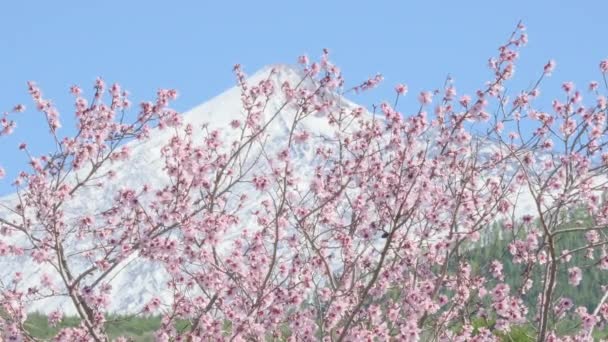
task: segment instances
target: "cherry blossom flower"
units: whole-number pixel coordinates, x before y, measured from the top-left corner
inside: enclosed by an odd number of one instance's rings
[[[431,92],[425,91],[427,92],[421,92],[418,97],[418,101],[423,105],[430,104],[432,101],[433,95]]]
[[[602,290],[592,294],[592,307],[574,309],[579,297],[559,297],[571,286],[584,286],[582,268],[608,269],[608,251],[601,228],[608,223],[605,182],[608,156],[604,149],[606,119],[604,88],[593,86],[593,99],[585,98],[567,81],[556,98],[543,100],[537,84],[532,89],[516,90],[507,80],[514,76],[521,47],[528,42],[521,24],[488,62],[492,72],[486,82],[459,99],[451,77],[436,91],[419,93],[420,105],[400,112],[385,102],[368,109],[339,100],[350,89],[361,91],[376,87],[383,78],[378,74],[350,88],[325,49],[318,61],[299,56],[299,72],[282,73],[278,66],[256,81],[249,80],[239,64],[233,67],[240,110],[226,120],[194,125],[171,107],[178,94],[174,89],[159,89],[155,98],[129,110],[128,94],[121,85],[96,79],[90,98],[77,86],[72,87],[77,134],[59,134],[59,111],[33,81],[27,88],[54,142],[49,153],[37,154],[24,144],[19,146],[30,162],[25,171],[15,171],[17,198],[5,208],[11,220],[0,214],[0,258],[25,260],[46,270],[32,277],[28,270],[7,275],[0,285],[1,339],[20,340],[27,335],[23,324],[32,305],[52,296],[67,300],[76,310],[82,325],[57,331],[55,341],[109,340],[105,319],[122,291],[114,282],[131,262],[151,263],[167,277],[164,288],[135,310],[144,315],[160,315],[160,326],[153,336],[160,341],[185,340],[388,340],[416,341],[432,335],[439,341],[489,341],[521,324],[533,324],[537,341],[584,340],[608,314]],[[141,146],[158,156],[155,166],[162,177],[131,184],[118,184],[130,166]],[[21,108],[0,115],[1,135],[13,132]],[[581,323],[559,338],[553,327],[578,316]],[[468,260],[478,247],[493,255],[490,260]],[[102,209],[82,202],[99,196],[107,200]],[[49,324],[58,325],[63,312],[49,310]],[[539,72],[545,76],[552,73],[556,63],[550,60]],[[399,83],[394,89],[398,97],[407,93],[408,87]],[[436,95],[442,97],[432,110],[426,109]],[[472,322],[496,322],[476,329]],[[537,102],[552,104],[546,112]],[[285,136],[277,140],[275,128]]]
[[[260,191],[264,191],[268,188],[270,184],[268,178],[261,176],[255,176],[252,180],[253,183],[256,189]]]
[[[578,286],[580,283],[582,279],[582,272],[580,268],[576,267],[572,267],[568,269],[568,280],[570,284],[574,286]]]
[[[544,67],[544,74],[550,76],[553,72],[555,70],[556,62],[553,60],[549,60],[545,66]]]
[[[395,87],[396,94],[403,95],[407,94],[408,90],[408,89],[407,85],[403,84],[397,84]]]
[[[60,311],[52,311],[48,316],[48,322],[50,326],[54,327],[58,325],[61,321],[63,317],[63,313]]]
[[[608,60],[602,60],[599,65],[600,69],[602,73],[608,73]]]

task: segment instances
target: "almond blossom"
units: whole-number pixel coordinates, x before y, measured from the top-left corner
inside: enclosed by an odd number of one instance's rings
[[[30,164],[14,177],[15,201],[4,204],[0,213],[0,259],[25,261],[28,266],[0,281],[1,335],[4,340],[29,340],[27,320],[31,307],[50,298],[64,298],[81,323],[58,331],[55,341],[109,341],[108,316],[122,289],[115,282],[133,262],[161,269],[165,288],[134,309],[139,315],[160,315],[160,326],[153,336],[159,341],[262,341],[267,340],[320,341],[398,340],[403,341],[493,341],[525,328],[540,341],[583,341],[607,321],[606,290],[598,285],[591,307],[562,292],[594,280],[588,273],[608,270],[608,241],[604,233],[608,223],[606,131],[606,107],[600,86],[593,87],[594,99],[587,99],[570,83],[564,83],[558,97],[539,105],[540,85],[556,66],[552,60],[538,70],[538,81],[531,88],[511,91],[508,80],[514,77],[520,49],[529,39],[520,24],[489,62],[490,74],[486,82],[458,98],[451,78],[439,90],[421,92],[414,107],[382,102],[368,110],[344,100],[347,93],[373,90],[384,80],[378,74],[350,88],[325,49],[317,61],[301,55],[297,70],[273,66],[260,78],[248,78],[240,65],[233,66],[239,110],[220,124],[194,124],[171,107],[179,93],[172,89],[159,89],[154,99],[135,106],[122,86],[97,78],[89,95],[84,87],[72,86],[76,134],[63,136],[58,110],[35,82],[27,82],[28,90],[54,144],[54,152],[35,156],[24,143],[18,148],[27,155]],[[163,178],[130,184],[117,184],[120,174],[139,171],[128,168],[152,139],[163,142],[154,151]],[[24,106],[0,116],[0,135],[12,134]],[[48,316],[49,324],[58,325],[65,312],[53,309]],[[470,258],[477,251],[501,253],[484,261]],[[557,328],[565,320],[581,323],[566,334]],[[82,205],[99,197],[107,199],[101,207]],[[407,85],[396,85],[397,99],[408,92]],[[600,72],[608,73],[608,62],[600,62]],[[280,128],[282,140],[271,133]],[[308,155],[305,166],[297,158]],[[32,273],[34,265],[45,272]],[[567,236],[573,244],[562,244]]]

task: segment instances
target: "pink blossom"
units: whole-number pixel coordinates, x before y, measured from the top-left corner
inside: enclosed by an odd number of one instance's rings
[[[233,120],[230,122],[230,126],[235,129],[239,128],[241,126],[241,122],[238,120]]]
[[[583,326],[583,330],[589,331],[596,325],[598,320],[596,316],[593,315],[588,313],[586,308],[584,307],[580,307],[576,309],[576,311],[580,318]]]
[[[544,74],[549,76],[550,75],[552,74],[555,69],[556,63],[554,60],[549,60],[545,66],[544,67]]]
[[[560,297],[571,286],[581,286],[586,267],[608,268],[608,251],[602,229],[608,222],[608,205],[603,197],[608,157],[603,145],[607,119],[601,86],[595,87],[597,99],[584,99],[571,83],[565,83],[562,99],[539,99],[538,87],[511,97],[504,80],[513,76],[520,50],[528,39],[520,26],[489,62],[493,71],[486,83],[458,100],[451,78],[441,87],[444,96],[434,110],[400,113],[386,103],[367,109],[342,101],[344,78],[325,50],[317,63],[298,57],[303,73],[289,73],[287,80],[277,67],[257,80],[248,79],[239,65],[234,67],[241,120],[189,124],[170,106],[178,91],[160,88],[154,98],[127,114],[127,94],[120,85],[97,80],[90,100],[83,98],[81,89],[73,86],[76,133],[57,134],[59,112],[32,81],[27,88],[54,141],[42,155],[20,144],[31,164],[16,176],[17,196],[2,203],[7,214],[0,219],[0,261],[22,260],[47,272],[32,276],[30,268],[7,273],[0,290],[2,339],[24,340],[23,324],[29,311],[47,298],[59,296],[78,306],[79,327],[61,329],[53,338],[59,341],[109,340],[105,319],[125,293],[116,285],[130,275],[126,266],[136,264],[167,276],[158,290],[136,310],[143,315],[161,315],[159,329],[153,334],[158,340],[235,341],[274,339],[312,341],[324,338],[344,341],[395,340],[479,341],[494,340],[518,325],[530,325],[537,340],[558,341],[556,332],[542,330],[579,317],[581,322],[562,334],[565,341],[583,340],[608,311],[601,288],[589,303],[598,317],[582,307],[573,311],[575,298]],[[511,259],[508,273],[503,260],[469,260],[474,242],[494,248],[493,238],[505,239],[506,249],[491,252]],[[159,176],[125,184],[118,181],[140,171],[139,150],[158,157],[152,166]],[[560,257],[553,258],[550,242],[577,236],[585,238],[568,251],[559,242],[553,249]],[[2,134],[15,128],[11,111],[0,115]],[[353,88],[361,91],[377,86],[382,79],[378,74]],[[420,93],[420,103],[427,106],[440,91]],[[49,307],[49,324],[57,325],[63,317]],[[396,85],[397,97],[407,93],[406,85]],[[476,330],[471,322],[495,322]],[[545,76],[553,72],[554,61],[544,67]],[[550,266],[558,267],[556,272],[537,275]],[[537,102],[553,105],[549,115]]]
[[[504,281],[504,276],[502,273],[503,267],[501,263],[497,260],[493,260],[490,266],[490,270],[492,274],[494,277],[495,278],[501,281]]]
[[[568,283],[574,286],[578,286],[580,283],[582,279],[582,272],[580,268],[576,267],[572,267],[568,269]]]
[[[371,89],[377,87],[379,83],[383,81],[383,77],[381,74],[377,74],[372,78],[370,78],[365,82],[358,87],[361,91],[363,91]]]
[[[557,316],[561,316],[562,315],[566,312],[573,308],[573,301],[569,298],[562,298],[557,302],[559,303],[555,306],[554,310]]]
[[[608,59],[606,60],[602,60],[599,65],[600,69],[602,73],[608,73]]]
[[[79,87],[75,85],[74,85],[70,87],[70,93],[74,95],[78,96],[82,94],[82,89]]]
[[[152,298],[149,302],[149,303],[145,305],[143,311],[147,314],[152,314],[156,312],[159,308],[161,304],[161,300],[158,298]]]
[[[600,110],[605,110],[608,106],[608,101],[605,96],[601,96],[600,94],[597,99],[597,105]]]
[[[257,176],[253,177],[252,181],[256,189],[260,191],[264,191],[268,188],[270,184],[268,178],[261,176]]]
[[[19,113],[24,112],[26,107],[22,104],[18,104],[14,106],[13,111]]]
[[[297,133],[294,138],[294,141],[297,143],[303,143],[307,141],[309,139],[310,135],[308,131],[304,131]]]
[[[501,121],[497,122],[497,123],[495,127],[495,130],[499,133],[501,133],[504,128],[504,123]]]
[[[430,104],[432,101],[433,95],[432,93],[427,91],[428,92],[421,92],[418,97],[419,102],[423,105]]]
[[[561,251],[561,257],[564,258],[564,262],[570,262],[571,259],[572,261],[572,255],[569,250],[565,249]]]
[[[63,317],[63,313],[60,311],[56,311],[58,310],[51,312],[48,316],[48,322],[50,326],[54,327],[58,325],[61,321]]]
[[[599,85],[597,81],[591,81],[589,84],[589,91],[595,91],[597,90]]]
[[[543,149],[550,150],[552,149],[554,145],[553,140],[549,139],[546,139],[546,140],[542,142],[541,146]]]
[[[471,97],[469,95],[466,95],[462,96],[459,102],[463,107],[468,107],[471,101]]]
[[[310,69],[311,76],[315,76],[319,73],[320,69],[320,65],[316,62],[311,64]]]
[[[403,95],[407,94],[408,90],[408,89],[407,85],[403,84],[397,84],[395,87],[396,94]]]
[[[600,236],[599,238],[599,233],[595,230],[591,230],[585,233],[585,237],[589,243],[594,244],[599,242]]]
[[[562,85],[562,89],[566,92],[568,93],[572,91],[574,89],[574,85],[573,82],[564,82]]]
[[[606,320],[608,319],[608,303],[603,303],[601,306],[599,311],[602,317]]]

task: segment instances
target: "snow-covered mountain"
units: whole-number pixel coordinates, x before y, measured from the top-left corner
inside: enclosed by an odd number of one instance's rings
[[[108,206],[118,190],[125,186],[134,189],[140,188],[145,184],[151,184],[156,188],[166,183],[168,179],[163,169],[164,163],[159,152],[175,132],[169,129],[161,130],[152,130],[150,138],[144,141],[134,141],[129,143],[132,157],[125,161],[113,163],[110,168],[117,171],[112,183],[100,189],[96,188],[83,189],[65,204],[65,212],[69,215],[81,215],[85,213],[95,213]],[[111,277],[111,285],[113,289],[112,301],[109,311],[120,313],[136,312],[153,297],[162,293],[168,278],[162,268],[154,262],[138,260],[134,258],[122,269]],[[195,127],[194,139],[202,137],[201,125],[208,124],[210,128],[222,129],[223,138],[228,138],[237,131],[228,129],[231,121],[235,119],[243,120],[243,112],[241,100],[241,90],[236,86],[183,114],[184,123],[191,124]],[[312,138],[305,144],[298,145],[295,168],[303,179],[312,174],[311,161],[314,156],[314,149],[322,136],[333,136],[333,129],[327,122],[326,118],[311,116],[302,122],[303,128],[312,133]],[[45,272],[53,272],[22,257],[10,257],[2,256],[0,260],[0,279],[7,280],[12,278],[17,271],[22,273],[24,283],[28,286],[38,286],[39,276]],[[264,68],[248,78],[248,84],[256,84],[260,81],[269,78],[278,90],[285,81],[293,85],[298,84],[302,78],[301,72],[286,65],[274,65]],[[289,129],[290,120],[296,112],[286,106],[268,128],[267,152],[276,154],[284,145]],[[54,297],[33,303],[28,309],[32,311],[48,312],[59,309],[68,314],[76,313],[68,297]],[[267,105],[263,115],[271,115],[279,110],[284,101],[283,96],[275,96]],[[15,203],[16,195],[0,198],[0,204],[11,208]],[[336,98],[342,107],[355,108],[356,105],[341,98]],[[10,218],[10,213],[0,207],[0,215]],[[71,265],[76,269],[83,269],[85,265]],[[230,234],[225,240],[230,241]]]
[[[120,161],[112,164],[111,168],[117,171],[112,183],[102,188],[85,188],[66,203],[65,211],[69,217],[87,213],[95,213],[108,206],[119,189],[126,186],[133,189],[141,188],[145,184],[150,184],[157,188],[166,183],[168,179],[163,169],[164,163],[160,154],[161,149],[175,132],[166,128],[165,130],[152,130],[150,138],[144,141],[134,141],[129,143],[132,157],[125,161]],[[151,298],[162,295],[168,277],[160,265],[140,258],[133,258],[109,278],[113,289],[112,300],[108,311],[120,313],[138,312]],[[243,112],[241,98],[241,89],[234,87],[183,114],[184,122],[195,126],[194,139],[202,138],[200,126],[207,123],[210,128],[220,128],[224,139],[237,131],[228,129],[232,120],[243,120]],[[315,149],[324,137],[332,137],[335,131],[329,124],[326,117],[309,116],[300,124],[313,135],[307,143],[297,145],[294,169],[302,181],[306,181],[312,174],[312,168]],[[280,110],[281,114],[268,126],[268,138],[266,147],[268,154],[276,154],[283,147],[288,135],[292,118],[295,113],[290,107],[281,108],[285,100],[282,95],[273,97],[266,107],[263,115],[271,115]],[[22,257],[11,257],[1,256],[0,261],[0,278],[4,281],[11,279],[16,272],[21,272],[26,286],[39,286],[38,282],[41,274],[47,271],[53,272]],[[260,81],[269,78],[278,90],[285,81],[293,85],[298,84],[302,78],[301,72],[286,65],[274,65],[262,69],[248,79],[248,84],[256,84]],[[58,309],[71,315],[76,312],[68,297],[54,297],[33,303],[28,309],[32,311],[48,312]],[[10,213],[2,209],[2,205],[13,206],[17,198],[13,195],[0,199],[0,215],[7,217]],[[353,109],[359,106],[343,98],[333,95],[341,108]],[[74,261],[72,265],[76,270],[85,268],[85,263],[79,265]],[[230,241],[238,230],[224,236],[226,241]],[[531,205],[519,203],[524,211]]]

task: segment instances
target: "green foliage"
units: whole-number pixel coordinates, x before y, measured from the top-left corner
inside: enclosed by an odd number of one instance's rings
[[[24,324],[26,328],[34,337],[43,338],[48,338],[52,337],[61,329],[67,327],[73,327],[78,326],[80,320],[76,317],[66,317],[61,321],[57,327],[52,327],[48,325],[48,320],[47,316],[39,313],[33,313],[29,314],[25,323]]]
[[[486,328],[491,331],[503,341],[508,342],[531,342],[536,341],[536,334],[534,328],[529,324],[518,326],[513,326],[508,333],[503,333],[495,330],[494,328],[495,320],[475,319],[472,323],[474,333],[478,332],[480,328]]]
[[[106,325],[108,334],[112,339],[122,336],[132,338],[134,341],[141,342],[153,341],[153,332],[157,330],[160,326],[161,318],[157,316],[147,317],[111,315],[108,316]],[[49,326],[46,315],[38,313],[29,314],[24,326],[33,337],[44,339],[51,339],[60,329],[68,327],[75,327],[79,325],[80,319],[74,316],[64,317],[57,327],[53,327]]]
[[[449,266],[455,268],[460,261],[465,261],[469,263],[474,274],[480,274],[490,281],[488,288],[493,288],[492,283],[497,283],[489,273],[489,265],[494,259],[502,262],[505,281],[510,287],[513,294],[520,291],[526,279],[530,278],[534,282],[532,288],[521,296],[525,303],[530,308],[529,317],[533,316],[538,305],[538,301],[545,275],[545,265],[539,265],[515,264],[511,255],[508,250],[508,245],[516,240],[525,240],[527,233],[524,229],[512,231],[503,229],[501,223],[494,223],[484,234],[482,239],[474,244],[468,244],[458,259]],[[570,298],[574,303],[575,307],[584,306],[590,311],[594,310],[603,293],[601,286],[608,285],[608,272],[600,269],[596,265],[601,252],[597,248],[594,252],[594,259],[586,259],[584,250],[574,253],[570,262],[561,261],[558,265],[557,282],[552,298],[552,307],[561,298]],[[584,230],[558,235],[555,244],[557,256],[566,251],[572,251],[587,245]],[[580,330],[580,322],[576,314],[571,314],[565,318],[558,318],[550,314],[549,328],[561,335],[571,334]],[[505,335],[496,334],[506,341],[531,341],[535,335],[535,327],[529,324],[524,326],[514,327],[510,333]],[[589,218],[581,211],[570,214],[566,221],[572,223],[559,226],[560,230],[577,226],[591,225]],[[573,266],[578,266],[583,272],[583,281],[576,287],[569,284],[567,270]],[[608,332],[595,329],[594,338],[603,338]],[[546,241],[540,240],[539,244],[541,248],[546,250]],[[491,330],[493,322],[485,322],[485,326]],[[483,326],[480,322],[476,322],[478,328]]]
[[[543,265],[535,265],[530,268],[524,264],[513,264],[512,256],[508,251],[508,244],[517,239],[525,239],[526,233],[522,230],[514,232],[509,232],[501,228],[499,224],[494,224],[482,240],[473,245],[468,246],[467,251],[461,256],[460,260],[466,260],[471,266],[474,273],[486,275],[488,279],[492,279],[488,271],[490,263],[494,260],[502,261],[505,281],[511,287],[512,292],[520,289],[527,276],[535,282],[532,289],[522,296],[524,300],[530,307],[535,307],[538,296],[542,288],[543,279],[545,270]],[[560,262],[558,266],[557,285],[553,295],[554,299],[565,297],[572,299],[576,306],[585,306],[589,310],[593,310],[603,294],[600,286],[608,284],[608,272],[600,270],[596,265],[599,255],[599,248],[594,254],[595,260],[586,259],[583,251],[573,254],[571,262]],[[559,235],[556,242],[556,252],[559,256],[565,250],[571,251],[586,245],[584,232],[571,233]],[[567,269],[575,265],[583,269],[583,281],[576,287],[569,284]],[[587,220],[583,213],[572,217],[569,221],[582,221],[585,225]],[[570,227],[566,225],[559,229],[564,229]],[[538,241],[541,246],[546,242]]]

